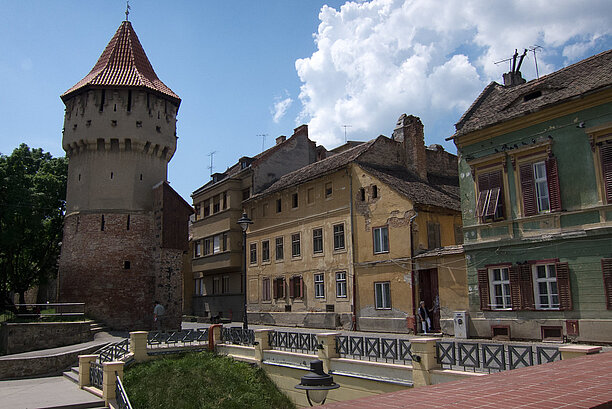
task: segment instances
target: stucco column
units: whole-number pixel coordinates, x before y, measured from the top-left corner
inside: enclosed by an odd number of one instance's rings
[[[254,329],[255,343],[254,347],[255,349],[255,358],[258,362],[258,365],[262,366],[261,365],[263,361],[263,355],[264,351],[270,349],[269,340],[269,334],[275,330],[272,329]]]
[[[93,354],[88,355],[78,355],[79,365],[79,387],[83,388],[86,386],[90,386],[90,362],[95,361],[99,355]]]
[[[219,343],[221,343],[221,331],[222,325],[220,324],[214,324],[209,327],[209,350],[214,351],[215,349],[215,345]]]
[[[147,360],[149,358],[147,354],[147,343],[148,331],[136,331],[134,332],[130,332],[130,352],[133,354],[135,361],[139,362]]]
[[[598,354],[603,348],[599,346],[577,345],[572,345],[568,346],[563,346],[558,348],[561,354],[561,359],[564,360],[575,358],[587,355]]]
[[[115,361],[113,362],[107,362],[103,363],[103,398],[107,406],[110,400],[116,399],[116,380],[115,371],[121,380],[123,380],[123,374],[124,362]]]
[[[413,357],[412,363],[413,371],[412,375],[414,387],[424,386],[432,384],[430,370],[440,368],[436,358],[436,344],[437,338],[419,338],[411,338],[411,350]]]
[[[329,374],[331,367],[331,359],[340,357],[336,349],[336,337],[342,334],[335,332],[332,333],[324,333],[316,334],[317,341],[320,346],[317,350],[317,354],[319,359],[323,362],[324,371]]]

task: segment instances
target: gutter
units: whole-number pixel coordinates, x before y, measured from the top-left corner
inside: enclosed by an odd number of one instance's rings
[[[411,274],[411,282],[412,304],[412,311],[414,319],[413,324],[413,329],[415,336],[417,333],[416,306],[415,289],[415,269],[413,237],[413,222],[418,215],[417,207],[414,207],[415,214],[409,218],[409,223],[410,245],[410,252]]]
[[[345,169],[346,173],[349,178],[350,209],[350,222],[351,244],[351,267],[353,278],[353,296],[351,297],[352,321],[352,330],[355,331],[357,330],[356,312],[356,301],[357,291],[355,268],[355,248],[353,217],[353,189],[352,176],[347,165]]]

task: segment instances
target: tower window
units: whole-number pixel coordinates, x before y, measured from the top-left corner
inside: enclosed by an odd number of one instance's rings
[[[125,148],[124,146],[125,151],[131,151],[131,139],[125,139]]]
[[[128,213],[127,217],[126,230],[130,230],[130,216]]]
[[[100,112],[103,112],[103,108],[105,103],[105,90],[102,90],[101,99],[101,101],[99,109]]]
[[[78,181],[82,180],[81,179],[81,174],[79,174],[78,177]]]
[[[159,133],[161,133],[161,127],[160,126],[156,126],[156,131]]]
[[[124,261],[124,269],[128,270],[129,268],[130,270],[131,264],[130,266],[130,261]]]
[[[144,180],[143,179],[143,175],[141,173],[140,175],[140,181]]]
[[[110,179],[113,179],[114,174],[112,171],[110,174]]]
[[[373,185],[372,190],[372,196],[373,198],[377,198],[378,196],[378,190],[376,185]]]
[[[98,139],[97,140],[97,149],[98,151],[102,151],[105,150],[105,144],[104,139],[100,138]]]
[[[116,113],[116,104],[114,104],[114,110]]]
[[[127,111],[130,112],[131,112],[132,100],[132,91],[130,90],[128,90]]]
[[[365,201],[365,190],[364,188],[360,188],[359,190],[360,194],[360,199],[361,201]]]
[[[101,218],[101,231],[104,231],[105,227],[105,222],[104,215],[102,215]]]

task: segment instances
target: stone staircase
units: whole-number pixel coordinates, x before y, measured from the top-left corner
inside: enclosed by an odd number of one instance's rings
[[[92,408],[96,409],[109,408],[109,406],[106,406],[104,401],[105,400],[101,399],[98,401],[73,405],[59,406],[61,407],[45,408],[48,409],[87,409]],[[63,377],[69,380],[74,383],[78,386],[79,382],[79,366],[69,368],[71,369],[63,372]],[[102,397],[100,391],[95,389],[91,387],[82,388],[91,393],[99,398],[103,398]]]
[[[90,331],[94,336],[96,333],[103,332],[104,332],[108,330],[108,328],[104,323],[98,322],[91,322],[90,325]]]

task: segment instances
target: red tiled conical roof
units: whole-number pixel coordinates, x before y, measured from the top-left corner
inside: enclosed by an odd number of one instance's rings
[[[123,21],[115,34],[108,44],[90,73],[61,96],[64,101],[77,92],[89,87],[144,87],[162,94],[180,104],[180,98],[158,78],[143,49],[136,34],[129,21]]]

